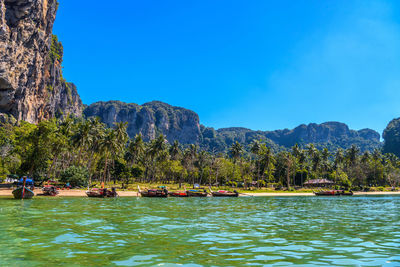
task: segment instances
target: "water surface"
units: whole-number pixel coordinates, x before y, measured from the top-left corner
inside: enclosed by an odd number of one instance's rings
[[[149,266],[262,266],[266,265],[285,266],[290,265],[313,266],[400,266],[400,196],[355,196],[351,197],[256,197],[230,198],[179,198],[157,199],[135,198],[103,199],[75,198],[38,198],[31,200],[0,199],[0,266]]]

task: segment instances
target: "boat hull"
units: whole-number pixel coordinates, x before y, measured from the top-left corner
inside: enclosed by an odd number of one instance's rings
[[[43,195],[46,196],[55,196],[59,194],[59,191],[54,187],[45,187],[41,190],[43,191]]]
[[[25,187],[25,191],[23,190],[23,186],[12,191],[12,193],[15,199],[32,199],[34,195],[34,192],[29,189]]]
[[[188,197],[188,194],[185,192],[170,192],[168,193],[170,197]]]
[[[206,192],[196,191],[198,192],[190,191],[191,190],[187,191],[188,196],[191,197],[207,197],[208,195],[208,193]]]
[[[239,193],[225,193],[213,192],[212,195],[214,197],[238,197],[239,195]]]
[[[162,198],[166,198],[169,196],[166,194],[154,194],[142,192],[143,193],[140,193],[142,197],[147,197]]]
[[[98,190],[93,190],[91,191],[86,191],[86,195],[91,198],[113,198],[118,197],[118,196],[117,192],[115,192],[108,190],[104,193],[104,191]]]
[[[352,191],[348,192],[341,191],[335,190],[331,190],[333,191],[326,191],[316,192],[312,192],[317,196],[352,196],[353,194],[353,192]]]

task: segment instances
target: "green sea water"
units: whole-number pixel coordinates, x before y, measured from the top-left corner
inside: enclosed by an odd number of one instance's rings
[[[230,198],[179,198],[157,199],[135,198],[103,199],[75,198],[37,198],[26,201],[0,198],[0,266],[247,266],[286,266],[290,265],[313,266],[400,266],[400,196],[355,196],[351,197],[252,197]]]

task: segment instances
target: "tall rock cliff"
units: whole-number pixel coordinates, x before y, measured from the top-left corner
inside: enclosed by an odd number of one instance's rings
[[[65,113],[80,115],[82,111],[82,103],[74,85],[66,82],[62,76],[62,46],[52,34],[52,30],[58,5],[57,0],[0,0],[0,113],[13,115],[17,120],[23,120],[33,123]]]
[[[187,109],[172,106],[162,102],[155,101],[139,105],[132,103],[125,103],[118,101],[109,101],[107,102],[98,102],[91,105],[84,110],[85,117],[90,117],[94,116],[98,117],[110,127],[116,122],[128,122],[128,134],[132,137],[140,133],[145,141],[153,139],[162,133],[166,136],[167,140],[171,143],[176,140],[183,144],[199,143],[201,136],[199,120],[199,116],[194,112]]]
[[[389,122],[383,133],[384,143],[383,152],[386,153],[392,153],[399,157],[400,157],[400,118],[396,118]]]

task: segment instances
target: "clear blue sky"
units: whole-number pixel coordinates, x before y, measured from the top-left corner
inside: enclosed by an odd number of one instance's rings
[[[154,100],[158,100],[193,110],[198,113],[202,124],[216,128],[238,126],[259,130],[271,130],[283,128],[292,128],[302,123],[333,121],[345,122],[353,129],[371,128],[381,132],[390,120],[400,116],[400,1],[338,0],[334,1],[252,0],[167,0],[122,0],[118,1],[92,0],[61,0],[54,30],[64,45],[64,76],[76,85],[84,103],[89,104],[97,101],[118,100],[141,104]]]

